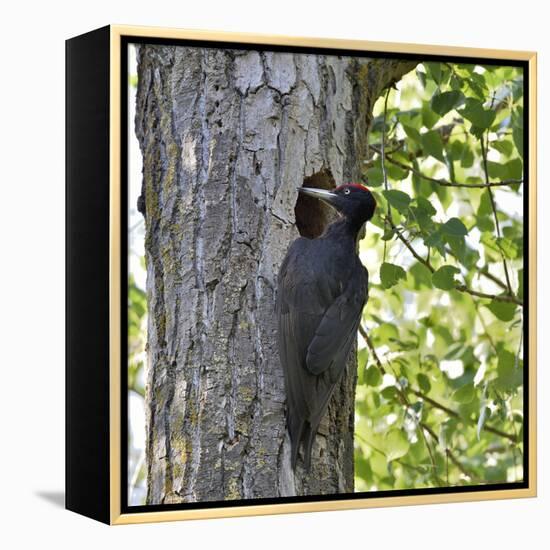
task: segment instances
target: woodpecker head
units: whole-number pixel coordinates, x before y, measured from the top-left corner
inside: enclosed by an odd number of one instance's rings
[[[349,220],[354,226],[360,226],[371,219],[374,213],[376,206],[376,202],[372,194],[365,185],[357,183],[349,183],[340,186],[332,190],[327,190],[315,188],[299,187],[298,190],[305,195],[317,198],[327,203],[337,210],[340,214]]]

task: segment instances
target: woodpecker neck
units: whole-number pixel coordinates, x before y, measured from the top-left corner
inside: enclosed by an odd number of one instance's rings
[[[355,245],[359,233],[364,224],[364,222],[359,223],[345,216],[342,216],[328,226],[322,236],[328,238],[337,238],[342,242],[346,239],[348,239]]]

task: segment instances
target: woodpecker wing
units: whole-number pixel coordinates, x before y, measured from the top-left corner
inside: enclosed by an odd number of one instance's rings
[[[279,274],[277,301],[278,331],[280,359],[284,370],[287,394],[288,424],[293,450],[293,465],[295,464],[300,441],[305,440],[305,462],[308,467],[312,443],[320,421],[336,384],[345,368],[347,357],[355,339],[367,290],[367,273],[360,263],[353,265],[336,265],[327,261],[330,257],[318,253],[318,241],[300,238],[292,244],[282,265]]]
[[[311,374],[318,375],[328,370],[332,382],[336,382],[345,367],[345,363],[356,336],[364,305],[368,282],[367,273],[364,269],[359,272],[363,276],[350,278],[343,293],[337,297],[325,313],[316,330],[313,338],[308,348],[306,359],[306,365]]]

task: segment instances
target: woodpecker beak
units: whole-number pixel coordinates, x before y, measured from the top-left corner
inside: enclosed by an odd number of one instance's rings
[[[319,199],[327,203],[332,205],[335,199],[339,196],[328,190],[316,188],[298,187],[298,191],[307,196],[311,196],[311,197]]]

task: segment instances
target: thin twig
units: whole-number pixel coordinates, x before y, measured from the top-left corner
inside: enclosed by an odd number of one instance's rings
[[[491,299],[491,300],[509,303],[513,303],[519,306],[523,307],[523,302],[514,296],[512,295],[496,295],[482,292],[471,289],[465,285],[457,285],[454,289],[482,298]]]
[[[488,267],[485,267],[480,269],[479,273],[493,282],[497,285],[504,290],[507,290],[506,284],[503,282],[489,271]]]
[[[494,219],[497,237],[499,240],[501,236],[500,226],[494,196],[489,184],[489,176],[487,152],[489,140],[489,130],[487,129],[479,138],[481,146],[482,159],[483,169],[485,177],[485,184],[489,196]],[[513,293],[508,268],[505,256],[503,251],[499,245],[505,276],[508,292],[511,296]],[[495,96],[493,93],[490,106],[491,110],[494,104]]]
[[[469,477],[472,481],[476,481],[477,477],[464,467],[456,457],[450,449],[446,448],[446,453],[453,463],[465,476]],[[434,440],[436,443],[439,439],[433,430],[425,423],[421,423],[422,428],[424,428]]]
[[[388,188],[388,181],[386,169],[385,164],[385,152],[386,130],[387,106],[389,95],[391,89],[389,86],[386,92],[384,103],[383,120],[382,130],[381,153],[381,166],[384,184],[384,188],[387,192]],[[383,262],[387,261],[386,260],[387,246],[387,241],[385,238],[384,242],[383,257]],[[391,207],[388,202],[388,210],[387,214],[389,219],[392,220],[391,211]]]
[[[424,265],[434,274],[435,270],[432,266],[428,259],[422,258],[415,250],[412,246],[410,242],[406,239],[402,233],[392,221],[388,220],[393,230],[397,236],[405,245],[411,253],[418,261]]]
[[[501,280],[490,272],[488,266],[484,266],[479,269],[479,274],[485,277],[493,282],[498,286],[504,290],[508,291],[506,284]],[[445,247],[445,253],[451,256],[460,261],[456,254],[448,247]]]
[[[411,388],[411,392],[418,397],[422,399],[433,407],[443,411],[455,418],[457,418],[469,424],[473,424],[470,420],[462,417],[455,411],[431,398],[422,392]],[[487,431],[516,443],[518,438],[514,434],[510,434],[502,431],[489,425],[484,425],[483,430]]]
[[[388,100],[391,89],[389,86],[386,92],[384,103],[383,120],[382,130],[381,153],[381,165],[384,184],[384,188],[388,191],[388,183],[386,170],[385,165],[385,149],[386,129],[387,107]]]
[[[368,347],[371,352],[374,359],[379,369],[384,374],[386,373],[384,368],[379,357],[376,352],[372,341],[369,335],[362,325],[359,325],[359,332],[366,342]]]
[[[455,290],[479,297],[509,303],[515,303],[516,305],[523,306],[523,302],[514,296],[512,295],[498,295],[485,293],[471,289],[462,283],[455,286]],[[393,221],[387,218],[383,219],[387,219],[394,232],[397,236],[405,245],[416,259],[425,266],[433,273],[436,271],[428,260],[421,257],[416,251],[410,242],[406,238],[393,222]]]
[[[509,179],[478,184],[472,183],[463,183],[430,177],[417,170],[412,166],[399,161],[391,157],[389,153],[385,154],[375,146],[371,145],[370,148],[382,156],[385,156],[385,159],[392,164],[401,168],[409,171],[422,179],[435,183],[441,186],[449,187],[472,188],[478,188],[483,189],[489,187],[497,187],[515,185],[523,183],[523,179]]]
[[[494,352],[498,355],[498,351],[493,339],[490,333],[489,333],[487,325],[479,308],[478,302],[474,301],[474,306],[476,310],[476,313],[479,319],[484,330],[485,334]]]

